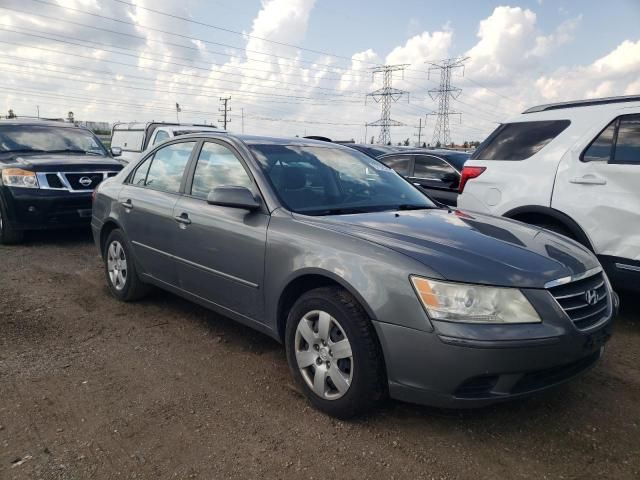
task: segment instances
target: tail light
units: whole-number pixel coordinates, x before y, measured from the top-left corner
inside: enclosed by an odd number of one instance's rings
[[[468,180],[476,178],[482,174],[486,169],[486,167],[465,166],[462,171],[459,186],[459,193],[463,193],[464,188]]]

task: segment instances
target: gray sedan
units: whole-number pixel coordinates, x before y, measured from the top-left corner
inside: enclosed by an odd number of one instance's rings
[[[617,309],[617,299],[595,256],[580,244],[550,232],[508,220],[437,207],[413,185],[380,162],[347,147],[304,139],[284,139],[202,133],[168,140],[99,186],[94,199],[92,225],[95,242],[104,261],[107,284],[115,297],[126,302],[141,298],[152,285],[184,297],[219,312],[283,342],[293,377],[312,404],[323,412],[343,418],[363,412],[388,395],[398,399],[437,406],[476,406],[529,394],[566,381],[594,365],[600,357]]]

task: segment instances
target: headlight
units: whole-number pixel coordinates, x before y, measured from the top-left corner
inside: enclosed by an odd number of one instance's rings
[[[5,186],[28,188],[39,188],[38,182],[35,173],[17,168],[9,168],[2,171],[2,181]]]
[[[432,319],[437,320],[466,323],[508,324],[517,323],[538,323],[542,321],[537,313],[519,289],[494,287],[436,281],[420,277],[411,276],[411,281],[423,305]]]

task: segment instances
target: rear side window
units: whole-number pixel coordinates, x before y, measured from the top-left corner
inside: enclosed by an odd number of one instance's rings
[[[619,124],[617,135],[617,139],[613,159],[613,163],[634,164],[640,164],[640,116],[636,116],[622,117]]]
[[[409,166],[410,158],[405,156],[403,157],[386,157],[379,160],[383,163],[394,170],[399,174],[405,176],[409,175]]]
[[[517,161],[524,160],[536,154],[570,125],[570,120],[555,120],[547,121],[520,122],[500,125],[474,153],[471,159],[486,160],[506,160]]]

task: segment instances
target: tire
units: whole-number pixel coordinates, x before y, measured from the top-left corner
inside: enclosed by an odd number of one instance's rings
[[[24,233],[25,232],[13,229],[8,221],[8,217],[6,213],[6,210],[2,201],[0,201],[0,244],[6,245],[17,244],[22,242],[24,238]]]
[[[136,268],[133,256],[123,232],[119,229],[115,229],[108,235],[104,248],[104,257],[105,273],[108,286],[113,296],[122,301],[127,302],[137,300],[143,297],[148,293],[150,288],[139,279]]]
[[[287,360],[294,379],[312,405],[319,410],[331,416],[343,419],[366,413],[387,395],[387,385],[382,352],[372,325],[363,308],[347,291],[339,287],[322,287],[303,294],[295,303],[288,316],[285,337]],[[320,324],[330,326],[321,330]]]

